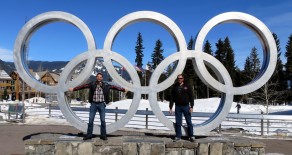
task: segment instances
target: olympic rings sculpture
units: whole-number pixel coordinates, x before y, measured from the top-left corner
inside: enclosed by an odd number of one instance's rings
[[[217,91],[222,92],[222,97],[218,108],[214,114],[206,121],[201,124],[194,125],[194,134],[203,134],[208,132],[215,128],[225,119],[229,112],[232,104],[234,95],[246,94],[256,90],[265,84],[272,75],[276,65],[277,57],[277,48],[272,34],[264,23],[251,15],[239,12],[229,12],[217,15],[207,22],[199,32],[195,44],[195,50],[188,50],[184,36],[178,26],[169,18],[159,13],[150,11],[140,11],[131,13],[121,18],[112,26],[107,35],[105,40],[103,49],[96,49],[95,41],[90,30],[84,22],[72,14],[56,11],[41,14],[33,18],[25,24],[18,34],[14,47],[14,60],[17,71],[23,80],[32,87],[40,91],[47,93],[57,93],[59,107],[66,118],[73,126],[82,131],[86,132],[87,124],[76,115],[71,109],[65,96],[65,92],[71,87],[74,87],[87,80],[92,73],[96,57],[100,57],[104,59],[104,65],[113,79],[123,87],[134,93],[134,96],[130,107],[126,114],[116,122],[108,125],[107,129],[109,133],[113,132],[126,125],[137,111],[140,102],[141,94],[149,94],[149,99],[151,108],[158,119],[162,123],[169,129],[174,130],[173,123],[162,112],[157,101],[157,93],[166,89],[173,84],[178,74],[180,74],[184,68],[187,59],[192,59],[195,70],[202,81],[208,86]],[[54,86],[48,86],[41,83],[34,78],[30,73],[27,64],[25,63],[26,47],[32,35],[36,30],[49,23],[59,21],[67,22],[79,28],[85,37],[88,46],[88,50],[78,55],[69,62],[61,74],[58,85]],[[261,42],[264,50],[263,66],[259,74],[251,82],[244,86],[238,87],[234,87],[230,76],[227,70],[217,59],[210,55],[203,52],[202,49],[205,37],[210,30],[217,25],[225,22],[231,22],[240,23],[255,32]],[[177,46],[178,52],[174,53],[163,60],[156,68],[151,77],[149,86],[142,86],[136,71],[129,61],[119,54],[111,50],[115,38],[121,30],[130,24],[142,21],[154,22],[165,28],[171,34],[175,41]],[[116,61],[126,68],[133,82],[132,84],[123,79],[115,70],[112,64],[112,60]],[[176,61],[178,61],[177,67],[171,75],[164,81],[158,84],[158,80],[163,71],[167,66]],[[82,72],[72,81],[68,80],[75,68],[81,63],[86,61],[86,65]],[[218,82],[208,71],[206,65],[214,71],[219,80]],[[94,134],[100,133],[99,125],[94,125]]]

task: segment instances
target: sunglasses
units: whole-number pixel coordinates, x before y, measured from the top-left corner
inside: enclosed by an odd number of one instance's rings
[[[180,79],[184,79],[182,78],[177,78]]]

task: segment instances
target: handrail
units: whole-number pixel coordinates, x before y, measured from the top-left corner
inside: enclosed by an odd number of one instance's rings
[[[227,116],[227,118],[243,119],[256,119],[275,120],[292,120],[292,115],[277,115],[270,113],[272,114],[245,114],[229,113]],[[50,105],[51,108],[57,110],[59,109],[58,104],[54,103],[33,103],[39,105],[38,108],[47,107]],[[192,115],[192,117],[210,117],[215,113],[205,112],[193,112]],[[125,114],[127,111],[127,109],[106,109],[106,112],[109,113],[114,113]],[[136,114],[141,115],[154,115],[154,114],[151,110],[145,111],[147,110],[137,110]],[[73,111],[76,110],[81,110],[82,108],[82,111],[89,108],[73,107],[71,107]],[[170,115],[168,111],[163,111],[163,114],[166,116],[172,116],[174,115]],[[6,106],[17,104],[15,103],[11,103],[9,104],[0,104],[3,105],[8,105]],[[32,107],[30,106],[24,106],[27,107]]]
[[[227,116],[227,118],[241,119],[256,119],[275,120],[292,120],[292,115],[283,115],[265,114],[245,114],[229,113]],[[192,117],[210,117],[215,113],[205,112],[193,112],[192,115]],[[127,109],[106,109],[106,113],[114,113],[125,114],[127,111]],[[60,109],[59,108],[57,104],[39,103],[34,103],[40,105],[40,107],[46,107],[50,105],[52,109],[56,110]],[[147,110],[137,110],[136,114],[141,115],[154,115],[154,114],[151,110],[145,111]],[[72,107],[70,108],[74,111],[82,110],[80,111],[85,111],[90,108],[82,107]],[[174,116],[169,114],[169,111],[162,111],[165,116]],[[28,107],[30,106],[25,106]]]

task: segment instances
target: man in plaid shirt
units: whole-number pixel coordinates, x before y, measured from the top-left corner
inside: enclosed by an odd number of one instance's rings
[[[120,91],[126,92],[127,91],[123,88],[108,84],[109,83],[103,82],[103,77],[102,73],[97,73],[96,77],[96,81],[81,85],[74,88],[69,88],[69,91],[75,91],[87,88],[89,89],[89,95],[88,99],[91,104],[89,114],[89,121],[87,130],[87,134],[83,139],[83,140],[87,140],[92,138],[93,126],[95,116],[97,111],[99,112],[101,125],[101,129],[100,138],[104,140],[107,140],[106,132],[105,111],[106,104],[110,103],[109,102],[109,91],[110,89],[114,89]]]

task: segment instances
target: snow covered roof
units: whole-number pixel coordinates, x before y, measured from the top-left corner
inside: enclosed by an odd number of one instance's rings
[[[0,79],[3,80],[12,80],[12,79],[4,70],[0,70]]]

